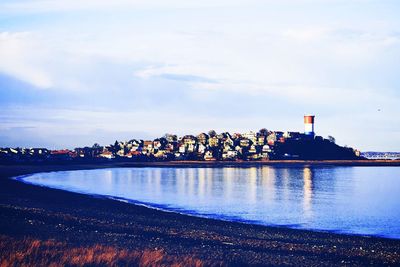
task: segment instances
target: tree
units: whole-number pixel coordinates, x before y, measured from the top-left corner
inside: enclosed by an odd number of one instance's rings
[[[259,134],[265,136],[269,135],[268,134],[268,130],[265,128],[263,128],[259,130]]]
[[[119,142],[116,140],[114,144],[114,148],[117,149],[121,148],[120,147]]]
[[[165,139],[169,142],[173,142],[177,140],[177,135],[173,134],[166,133],[164,136]]]
[[[215,137],[217,134],[215,130],[210,130],[209,132],[208,130],[208,135],[211,137]]]
[[[336,143],[336,141],[334,137],[330,135],[328,135],[328,140],[333,143]]]
[[[164,137],[163,137],[159,138],[159,139],[161,146],[160,148],[163,149],[165,149],[165,147],[168,143],[168,139]],[[176,140],[175,138],[174,140]]]
[[[96,144],[93,144],[92,148],[95,149],[97,149],[101,147],[98,143],[94,143]]]
[[[120,146],[117,140],[116,140],[114,144],[115,145],[110,145],[110,150],[114,155],[120,150]]]
[[[102,147],[97,143],[96,143],[92,146],[91,151],[91,156],[93,157],[97,157],[100,153],[101,155],[101,153],[103,149],[103,147]]]

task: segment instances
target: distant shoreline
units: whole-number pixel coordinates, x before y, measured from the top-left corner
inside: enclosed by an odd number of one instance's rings
[[[24,166],[40,166],[42,165],[51,166],[55,165],[60,166],[80,166],[84,168],[86,166],[92,168],[95,166],[98,168],[127,167],[245,167],[268,166],[276,166],[280,167],[291,166],[400,166],[400,160],[280,160],[258,161],[142,161],[144,162],[136,161],[117,161],[112,160],[108,161],[74,161],[36,162],[10,163],[0,163],[0,166],[17,166],[15,165]]]
[[[322,166],[326,165],[339,166],[400,166],[400,160],[319,160],[315,161],[305,160],[273,160],[269,161],[203,161],[181,161],[159,162],[120,162],[122,163],[115,162],[114,164],[118,165],[129,166],[129,165],[136,166],[153,166],[180,167],[184,167],[188,166],[193,167],[241,167],[266,166],[302,166],[306,165],[315,166]]]

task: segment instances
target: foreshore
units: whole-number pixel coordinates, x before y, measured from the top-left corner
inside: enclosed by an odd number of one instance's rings
[[[0,165],[0,265],[47,265],[51,263],[60,263],[66,265],[168,265],[177,264],[182,266],[221,265],[243,266],[250,265],[274,265],[319,266],[352,265],[358,266],[371,265],[400,265],[400,240],[298,230],[279,227],[270,227],[200,218],[161,211],[100,197],[96,197],[26,184],[9,178],[16,176],[40,172],[119,167],[217,167],[225,166],[246,167],[263,165],[280,166],[328,165],[339,166],[400,166],[400,161],[369,161],[297,161],[243,162],[159,162],[147,163],[123,162],[72,164],[31,164]]]

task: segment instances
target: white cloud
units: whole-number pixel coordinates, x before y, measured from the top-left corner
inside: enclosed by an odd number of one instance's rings
[[[183,25],[180,16],[165,29],[161,25],[140,27],[128,20],[125,29],[119,22],[107,29],[100,26],[80,29],[72,26],[59,33],[57,28],[40,33],[2,33],[3,59],[0,66],[3,71],[42,88],[53,87],[66,90],[88,90],[94,87],[90,84],[96,75],[95,70],[99,65],[109,64],[110,69],[116,64],[131,69],[136,77],[148,79],[164,75],[180,75],[200,77],[217,82],[212,84],[196,81],[189,83],[196,88],[265,94],[294,98],[299,101],[324,101],[324,96],[329,95],[333,98],[340,99],[344,90],[349,90],[348,95],[356,95],[359,90],[365,91],[365,85],[360,86],[351,81],[347,84],[337,83],[342,75],[353,71],[355,79],[369,75],[368,71],[364,71],[365,66],[371,65],[385,53],[388,48],[399,47],[398,36],[384,33],[370,34],[365,29],[349,30],[339,25],[318,26],[278,27],[256,27],[249,31],[239,26],[244,23],[249,26],[253,23],[237,21],[227,26],[219,25],[216,31],[207,31],[208,23],[194,19]]]
[[[40,44],[36,42],[32,34],[25,32],[9,33],[11,32],[0,32],[0,72],[2,72],[15,77],[32,84],[39,88],[48,88],[52,86],[53,82],[43,67],[43,64],[46,59],[46,53],[43,49]]]
[[[310,108],[304,112],[327,111],[343,115],[343,110],[353,113],[348,115],[360,118],[362,113],[370,114],[366,107],[371,106],[373,111],[382,104],[396,113],[396,106],[399,99],[397,71],[399,67],[400,41],[398,31],[399,19],[388,16],[389,10],[360,8],[359,12],[350,12],[353,1],[208,1],[102,1],[48,1],[8,1],[0,3],[0,15],[17,22],[14,26],[3,25],[0,29],[6,29],[0,36],[0,71],[39,87],[79,92],[92,90],[95,97],[110,97],[103,92],[117,90],[124,91],[136,90],[133,98],[126,105],[136,107],[133,103],[148,91],[156,96],[166,91],[172,96],[182,98],[182,105],[190,109],[198,103],[198,99],[214,99],[225,96],[248,97],[253,101],[264,99],[278,103],[286,110],[295,106],[298,110]],[[90,128],[103,127],[96,117],[71,113],[70,117],[85,118],[85,122],[98,123]],[[123,120],[113,120],[109,118],[107,123],[122,132]],[[139,118],[138,125],[145,126],[143,109],[129,115]],[[169,124],[148,127],[148,131],[168,130]],[[178,116],[173,118],[189,129],[196,127]],[[85,131],[85,123],[76,122],[76,130]],[[234,123],[228,112],[221,121]],[[158,111],[154,118],[165,113],[157,106],[151,106]],[[254,114],[250,109],[242,112],[253,118]],[[116,117],[126,117],[121,114],[110,113]],[[389,114],[389,120],[396,122],[395,118]],[[168,83],[168,78],[174,78],[174,83]],[[104,118],[108,118],[108,114],[100,114]],[[209,123],[207,118],[199,122]],[[366,4],[374,1],[360,1]],[[175,87],[179,82],[180,90]],[[183,90],[187,95],[181,96]]]
[[[211,13],[206,20],[200,15],[191,16],[185,11],[179,12],[172,18],[162,15],[156,20],[149,18],[103,21],[102,17],[97,17],[94,24],[83,22],[50,26],[37,30],[40,37],[18,39],[20,49],[14,53],[7,53],[17,48],[6,47],[7,57],[2,64],[3,70],[41,87],[52,87],[80,90],[91,88],[89,77],[94,76],[93,70],[99,64],[119,64],[131,68],[136,76],[148,79],[165,74],[196,76],[210,80],[219,81],[218,85],[199,85],[207,87],[238,91],[239,85],[245,90],[249,88],[270,93],[297,95],[295,88],[312,88],[323,91],[335,88],[359,89],[350,80],[347,85],[337,84],[343,73],[354,72],[355,80],[371,74],[363,69],[381,58],[387,48],[399,46],[398,37],[382,29],[375,29],[379,33],[371,33],[367,27],[363,28],[356,25],[354,30],[347,21],[330,23],[318,18],[323,22],[316,24],[311,17],[311,23],[295,25],[297,17],[289,18],[291,13],[284,19],[268,16],[271,12],[265,14],[254,12],[258,6],[265,7],[258,1],[251,10],[255,14],[246,21],[241,20],[241,11],[228,9],[226,14]],[[205,6],[212,5],[237,5],[224,0],[214,4],[210,1],[201,4],[193,1],[169,1],[160,3],[159,1],[98,1],[29,1],[7,2],[3,5],[9,8],[22,9],[36,9],[45,12],[56,10],[103,8],[127,6],[147,6],[151,8],[162,6],[178,7],[182,5]],[[299,96],[308,94],[307,90]]]

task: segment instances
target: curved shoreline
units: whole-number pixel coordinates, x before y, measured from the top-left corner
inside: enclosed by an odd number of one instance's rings
[[[45,185],[37,184],[33,182],[27,181],[23,178],[25,178],[35,174],[47,173],[45,172],[38,172],[30,174],[22,175],[11,178],[25,184],[58,190],[85,195],[89,197],[109,199],[147,208],[163,212],[168,212],[186,216],[217,220],[228,222],[239,223],[285,229],[302,230],[323,233],[328,233],[351,236],[355,236],[373,238],[380,238],[396,240],[400,240],[400,238],[395,238],[393,237],[375,234],[369,234],[353,233],[342,231],[339,229],[335,230],[319,229],[307,228],[292,226],[297,224],[284,225],[268,223],[264,223],[260,221],[243,219],[238,217],[220,214],[203,214],[193,210],[181,209],[172,207],[168,207],[168,205],[145,202],[138,200],[115,196],[92,193],[87,193],[83,191],[77,191]],[[104,170],[116,168],[136,168],[138,167],[116,167],[106,168]],[[160,166],[143,166],[141,167],[158,168]],[[72,170],[76,172],[80,170]],[[66,172],[64,170],[60,172]]]
[[[370,237],[285,228],[277,226],[264,226],[208,219],[151,209],[114,200],[97,198],[86,195],[30,185],[8,179],[13,176],[51,171],[89,169],[112,167],[126,167],[119,164],[107,165],[86,164],[82,165],[38,165],[0,166],[0,234],[17,238],[63,239],[74,245],[106,244],[116,247],[137,250],[161,248],[170,256],[189,255],[209,262],[223,262],[227,264],[267,264],[278,265],[282,264],[295,265],[342,265],[343,263],[359,265],[371,264],[376,265],[400,264],[400,241],[386,238]],[[141,167],[149,167],[149,164],[142,164]]]

